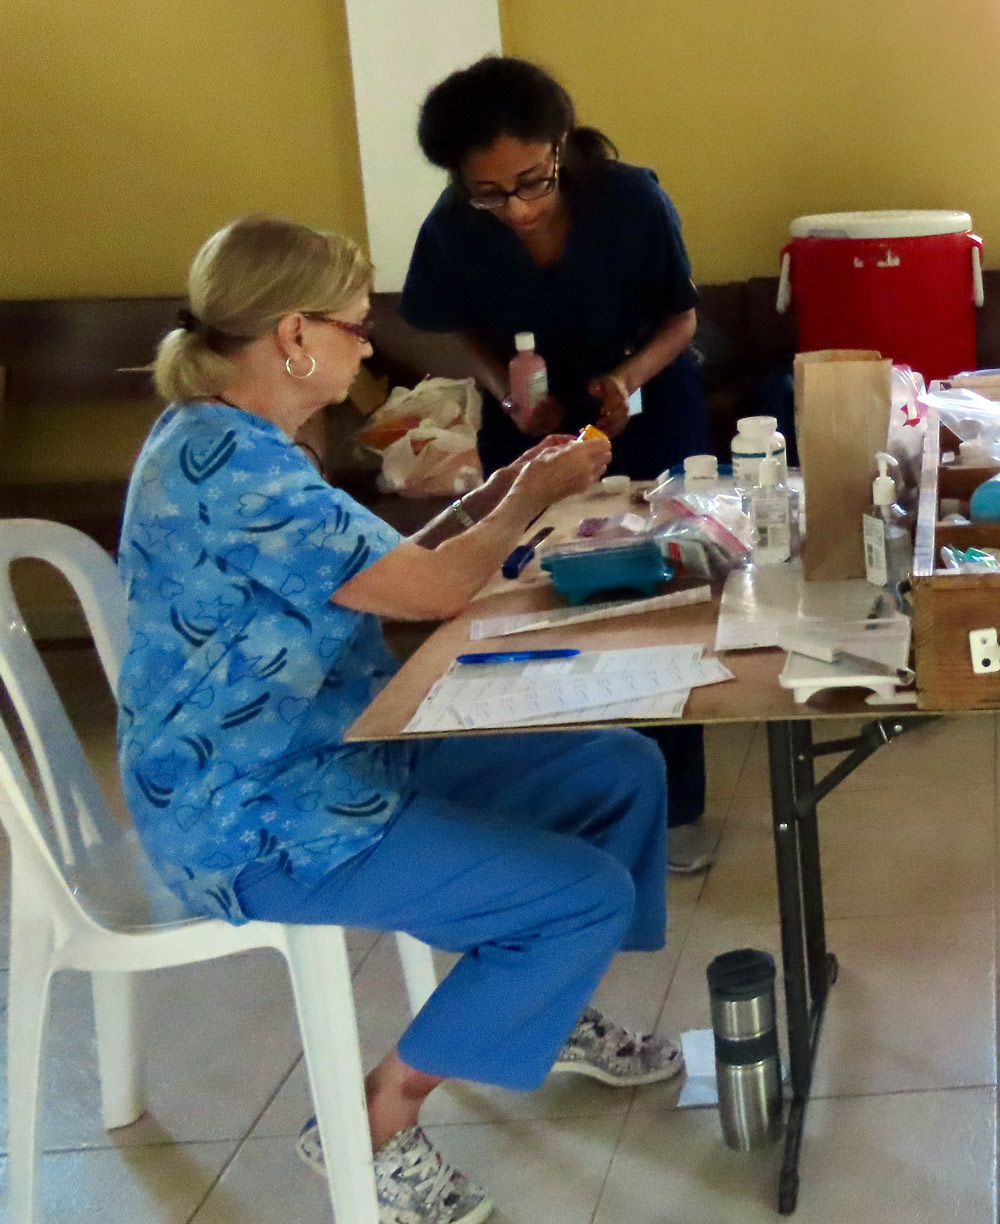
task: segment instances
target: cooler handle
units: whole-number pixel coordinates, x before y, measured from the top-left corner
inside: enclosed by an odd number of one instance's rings
[[[777,313],[784,314],[787,310],[791,301],[790,269],[791,261],[790,247],[786,246],[781,253],[781,262],[779,282],[776,304]]]
[[[972,274],[974,305],[981,308],[984,303],[984,293],[981,262],[982,239],[975,235],[970,235],[971,240]]]

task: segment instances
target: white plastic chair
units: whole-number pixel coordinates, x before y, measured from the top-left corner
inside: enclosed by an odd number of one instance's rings
[[[8,1030],[10,1218],[13,1224],[34,1224],[38,1217],[36,1178],[41,1067],[52,973],[65,968],[91,972],[104,1123],[108,1129],[129,1125],[145,1111],[140,1054],[142,1027],[134,974],[141,971],[198,962],[257,948],[275,947],[287,960],[319,1128],[323,1142],[337,1224],[377,1224],[378,1213],[350,970],[343,928],[251,922],[241,926],[189,916],[154,873],[134,833],[112,817],[66,713],[25,626],[10,586],[10,563],[21,557],[43,558],[65,574],[79,597],[108,680],[115,691],[127,634],[124,595],[113,560],[90,538],[64,525],[36,520],[0,520],[0,673],[24,730],[46,803],[41,804],[4,725],[0,721],[0,819],[10,839],[12,879]],[[436,985],[430,948],[402,932],[397,938],[411,1009],[418,1012]]]

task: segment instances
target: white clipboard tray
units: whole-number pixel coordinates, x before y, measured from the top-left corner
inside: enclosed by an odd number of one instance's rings
[[[869,688],[872,692],[867,704],[915,704],[916,690],[876,670],[866,671],[858,664],[843,662],[825,662],[794,650],[796,639],[806,639],[872,659],[891,668],[907,668],[911,631],[909,618],[901,617],[896,619],[855,621],[802,623],[782,634],[779,644],[790,652],[778,681],[781,686],[792,690],[796,703],[800,705],[819,692],[842,687]]]

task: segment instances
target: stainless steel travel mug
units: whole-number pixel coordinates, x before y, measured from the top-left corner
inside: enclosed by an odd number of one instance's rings
[[[782,1131],[782,1087],[775,1018],[775,962],[770,954],[750,949],[740,949],[717,956],[707,968],[714,1036],[720,1119],[725,1142],[731,1149],[748,1150],[771,1143]]]

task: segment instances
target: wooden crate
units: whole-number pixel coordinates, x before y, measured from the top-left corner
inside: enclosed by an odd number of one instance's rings
[[[967,513],[969,497],[977,486],[1000,470],[1000,466],[973,467],[941,466],[942,447],[958,450],[958,441],[930,415],[924,448],[913,569],[914,634],[918,707],[935,710],[1000,708],[1000,673],[976,674],[972,667],[968,634],[972,631],[1000,626],[1000,573],[962,574],[944,569],[939,555],[942,546],[1000,549],[1000,523],[955,525],[940,522],[940,499],[959,499],[963,513]]]

